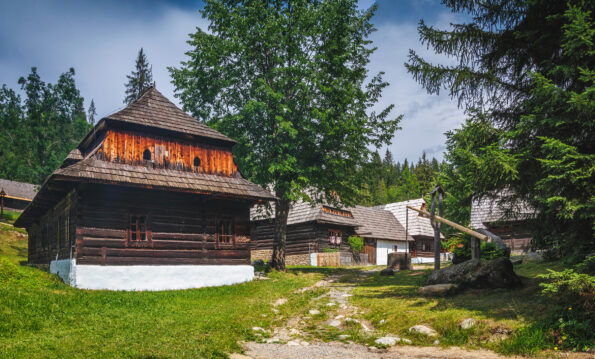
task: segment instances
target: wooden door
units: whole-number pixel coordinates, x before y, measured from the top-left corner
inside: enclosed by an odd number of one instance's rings
[[[365,239],[363,252],[368,255],[368,262],[375,265],[376,263],[376,241],[372,239]]]

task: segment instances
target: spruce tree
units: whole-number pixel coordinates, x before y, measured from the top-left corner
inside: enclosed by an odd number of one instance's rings
[[[93,100],[92,99],[87,112],[87,119],[90,124],[94,124],[95,122],[95,118],[97,114],[96,112],[96,108]]]
[[[595,222],[595,123],[595,68],[595,35],[594,22],[595,2],[579,0],[559,1],[543,0],[493,1],[443,0],[453,12],[460,12],[471,21],[464,24],[455,24],[451,30],[436,29],[421,22],[419,28],[422,41],[436,52],[458,59],[458,64],[453,66],[429,63],[412,50],[406,66],[415,79],[432,94],[445,88],[472,116],[460,131],[452,134],[446,158],[453,165],[446,167],[453,188],[463,188],[457,203],[469,203],[469,195],[488,195],[494,193],[511,193],[502,205],[524,202],[534,208],[533,229],[534,246],[551,249],[560,254],[584,256],[595,249],[593,226]]]
[[[126,96],[124,100],[124,104],[130,104],[139,98],[147,90],[153,86],[152,69],[148,62],[145,53],[141,47],[136,60],[135,71],[132,71],[131,74],[126,76],[129,81],[125,84],[126,92],[125,90]]]

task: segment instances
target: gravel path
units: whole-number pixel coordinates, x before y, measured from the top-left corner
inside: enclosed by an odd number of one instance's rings
[[[244,343],[245,355],[230,356],[231,359],[246,359],[250,358],[255,359],[297,359],[301,358],[316,359],[329,359],[333,358],[354,359],[358,358],[375,359],[462,359],[512,359],[515,357],[504,357],[489,351],[483,350],[469,351],[458,348],[451,348],[445,349],[438,347],[426,347],[404,346],[393,347],[387,350],[377,349],[355,344],[331,343],[322,343],[312,344],[308,346],[294,346],[278,344],[270,344]]]

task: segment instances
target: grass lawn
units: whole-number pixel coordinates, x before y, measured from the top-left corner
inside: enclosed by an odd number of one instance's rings
[[[169,358],[204,357],[224,357],[226,353],[239,351],[238,340],[251,339],[253,325],[267,328],[277,325],[304,308],[312,297],[320,295],[323,290],[308,291],[302,294],[292,294],[293,290],[310,285],[325,276],[324,271],[271,273],[269,280],[255,281],[239,285],[179,291],[153,292],[125,292],[89,291],[72,288],[61,282],[58,277],[38,269],[22,265],[26,259],[26,240],[0,224],[0,358],[90,357]],[[289,302],[279,307],[279,314],[273,313],[271,304],[279,297],[289,297]]]
[[[539,295],[537,275],[546,272],[546,268],[561,269],[561,262],[526,261],[514,268],[526,285],[520,290],[470,290],[450,298],[431,299],[418,296],[416,291],[425,281],[431,270],[400,271],[390,278],[376,274],[362,275],[361,269],[292,268],[285,273],[270,272],[267,279],[238,285],[179,291],[151,292],[120,292],[79,290],[66,285],[56,276],[26,265],[27,248],[26,237],[6,224],[0,224],[0,357],[44,358],[49,357],[111,357],[147,358],[224,357],[228,353],[241,351],[237,341],[257,339],[251,328],[256,326],[268,329],[284,325],[289,318],[307,314],[309,309],[316,307],[322,312],[308,320],[308,329],[314,337],[324,340],[337,340],[341,333],[325,324],[330,317],[328,307],[319,298],[329,288],[321,288],[303,292],[295,290],[310,285],[332,273],[342,275],[339,282],[354,287],[348,301],[360,309],[363,317],[376,327],[376,331],[368,334],[361,332],[359,326],[344,329],[352,341],[370,344],[380,335],[395,334],[412,340],[412,345],[432,345],[434,339],[409,333],[407,329],[416,324],[426,324],[438,332],[440,345],[489,348],[504,353],[535,354],[551,346],[539,331],[518,331],[538,322],[546,313],[547,305]],[[477,323],[472,329],[463,330],[458,325],[464,318],[474,318]],[[276,308],[271,305],[279,298],[289,298],[288,302]],[[509,339],[497,340],[505,336]]]
[[[435,338],[431,338],[421,335],[415,336],[408,332],[409,328],[420,323],[431,327],[439,333],[440,345],[447,346],[453,345],[474,348],[482,347],[496,350],[503,353],[534,354],[546,345],[542,333],[526,333],[526,337],[521,338],[513,334],[518,329],[532,325],[544,317],[548,305],[540,298],[537,276],[546,272],[548,268],[561,270],[562,264],[557,262],[525,261],[515,267],[516,273],[521,276],[525,285],[521,290],[468,290],[453,297],[445,298],[425,298],[417,295],[417,289],[424,285],[431,270],[419,271],[401,271],[390,277],[372,276],[357,285],[353,293],[352,301],[358,306],[366,309],[365,317],[372,322],[381,333],[398,335],[411,339],[416,345],[431,345]],[[460,322],[467,318],[472,318],[478,323],[473,328],[464,330],[459,327]],[[497,340],[505,336],[509,337],[508,341]],[[531,338],[538,334],[539,338]],[[538,343],[526,342],[533,340]]]

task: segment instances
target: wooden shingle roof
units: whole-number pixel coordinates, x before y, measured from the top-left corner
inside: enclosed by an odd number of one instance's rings
[[[434,237],[434,231],[428,218],[418,215],[418,213],[412,210],[407,210],[405,206],[411,206],[419,209],[425,202],[423,198],[419,198],[406,201],[392,203],[375,207],[376,208],[383,209],[391,212],[395,216],[402,226],[406,226],[408,215],[408,233],[412,236],[417,236]],[[441,233],[441,238],[445,238],[444,237]]]
[[[197,193],[226,195],[237,197],[254,199],[275,200],[274,196],[257,185],[241,177],[230,177],[192,172],[161,168],[152,168],[105,161],[92,158],[87,158],[68,167],[56,170],[52,176],[58,179],[98,183],[115,184]]]
[[[8,198],[9,197],[27,200],[31,200],[34,198],[37,191],[36,189],[36,185],[28,183],[13,181],[12,180],[0,179],[0,190],[4,190]]]
[[[480,197],[474,197],[472,200],[470,218],[470,222],[471,228],[478,229],[487,229],[485,224],[496,223],[501,223],[521,221],[535,217],[535,211],[525,202],[517,200],[511,202],[509,197],[513,195],[509,190],[505,190],[495,195]]]
[[[164,96],[154,86],[149,89],[138,99],[125,108],[106,117],[102,120],[107,120],[156,128],[175,132],[214,139],[232,143],[237,142],[230,138],[202,123],[198,120],[192,117],[179,108]]]
[[[371,207],[357,206],[354,208],[350,208],[358,224],[356,232],[360,237],[400,241],[413,241],[412,237],[408,235],[406,240],[405,229],[392,213],[389,211]]]
[[[288,215],[287,225],[309,222],[315,222],[339,225],[350,226],[354,227],[357,226],[357,222],[349,212],[350,216],[346,216],[330,213],[323,211],[323,204],[319,203],[311,203],[300,199],[291,205]],[[255,221],[275,218],[275,204],[271,203],[271,212],[268,213],[264,205],[255,205],[251,210],[251,221]],[[342,211],[350,212],[350,208],[342,209]]]

